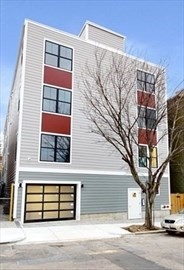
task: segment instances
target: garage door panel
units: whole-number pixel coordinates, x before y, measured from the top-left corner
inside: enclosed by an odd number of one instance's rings
[[[31,195],[27,195],[27,202],[41,202],[43,199],[43,195],[41,194],[29,194]]]
[[[74,209],[74,203],[60,203],[60,209],[64,209],[62,210],[67,209]]]
[[[58,203],[44,203],[44,209],[42,210],[58,210],[59,206]]]
[[[41,220],[42,218],[42,212],[27,212],[26,215],[26,220]]]
[[[43,191],[43,186],[41,185],[30,185],[32,186],[27,186],[27,193],[42,193]]]
[[[49,186],[44,186],[44,192],[47,193],[58,193],[59,191],[59,186],[55,186],[47,185]]]
[[[44,212],[43,215],[43,219],[58,219],[58,210],[57,212],[51,211],[47,211],[49,212]]]
[[[64,194],[60,195],[60,201],[73,201],[74,199],[74,194]]]
[[[44,197],[44,201],[58,201],[59,197],[59,195],[57,194],[49,194],[51,195],[45,194]]]
[[[74,211],[60,211],[60,218],[72,218],[74,214]]]
[[[42,210],[42,203],[27,203],[26,208],[27,211],[37,211],[35,210],[39,211]]]
[[[74,191],[74,186],[61,186],[60,189],[60,193],[73,193]]]

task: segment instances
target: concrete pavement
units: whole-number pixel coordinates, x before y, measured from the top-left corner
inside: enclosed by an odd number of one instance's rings
[[[57,242],[78,241],[91,240],[95,240],[113,238],[117,238],[127,234],[132,234],[123,228],[133,224],[143,224],[143,220],[137,220],[131,221],[126,220],[124,221],[119,221],[115,223],[111,221],[107,221],[99,223],[99,221],[88,222],[78,221],[60,221],[56,222],[34,223],[29,223],[21,225],[18,221],[11,222],[7,221],[0,221],[0,244],[10,243],[31,244],[36,243]],[[154,223],[158,228],[160,225],[160,220]]]

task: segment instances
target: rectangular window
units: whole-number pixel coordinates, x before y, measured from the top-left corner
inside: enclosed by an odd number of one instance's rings
[[[67,70],[72,71],[73,52],[73,50],[72,49],[65,46],[60,45],[47,41],[46,40],[45,53],[45,64],[46,64],[57,67]]]
[[[157,150],[157,148],[155,147],[153,147],[151,151],[151,167],[153,168],[157,168],[158,166]]]
[[[151,167],[153,168],[157,168],[158,166],[158,162],[157,147],[153,147],[150,154],[151,155],[149,159],[148,151],[148,147],[147,146],[143,146],[139,145],[138,149],[139,159],[139,167],[147,167],[148,162],[146,161],[149,160],[151,161]]]
[[[20,109],[20,98],[18,101],[18,112]]]
[[[145,107],[138,106],[138,124],[139,128],[143,128],[152,129],[152,130],[156,128],[156,110],[154,109],[149,109]]]
[[[41,161],[56,162],[66,162],[66,163],[70,162],[70,139],[69,137],[50,135],[42,134],[41,137],[41,150],[40,159]]]
[[[16,140],[15,146],[15,150],[14,161],[16,161],[17,157],[17,142]]]
[[[147,146],[140,146],[138,147],[139,155],[139,167],[147,167]]]
[[[44,86],[43,91],[43,111],[58,113],[66,115],[71,115],[71,91],[64,90],[46,86]]]
[[[137,71],[137,89],[140,90],[152,93],[156,92],[155,91],[155,79],[153,74],[148,73],[138,70]]]

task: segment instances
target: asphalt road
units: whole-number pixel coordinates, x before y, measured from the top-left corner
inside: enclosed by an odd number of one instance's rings
[[[112,239],[107,239],[95,241],[71,242],[28,245],[22,245],[21,243],[4,245],[0,245],[0,270],[50,270],[100,270],[117,270],[121,269],[126,270],[164,270],[168,269],[173,270],[184,270],[184,237],[175,235],[175,236],[168,235],[164,232],[159,234],[135,235],[127,235],[120,238]]]

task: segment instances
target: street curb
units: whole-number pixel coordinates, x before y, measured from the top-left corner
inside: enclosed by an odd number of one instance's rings
[[[166,231],[162,229],[157,230],[151,231],[152,230],[148,231],[144,231],[140,232],[142,231],[138,232],[134,232],[135,235],[142,234],[154,234],[161,233],[165,233]]]
[[[13,240],[1,242],[0,241],[0,245],[7,244],[16,243],[22,241],[26,239],[25,235],[24,237]]]

